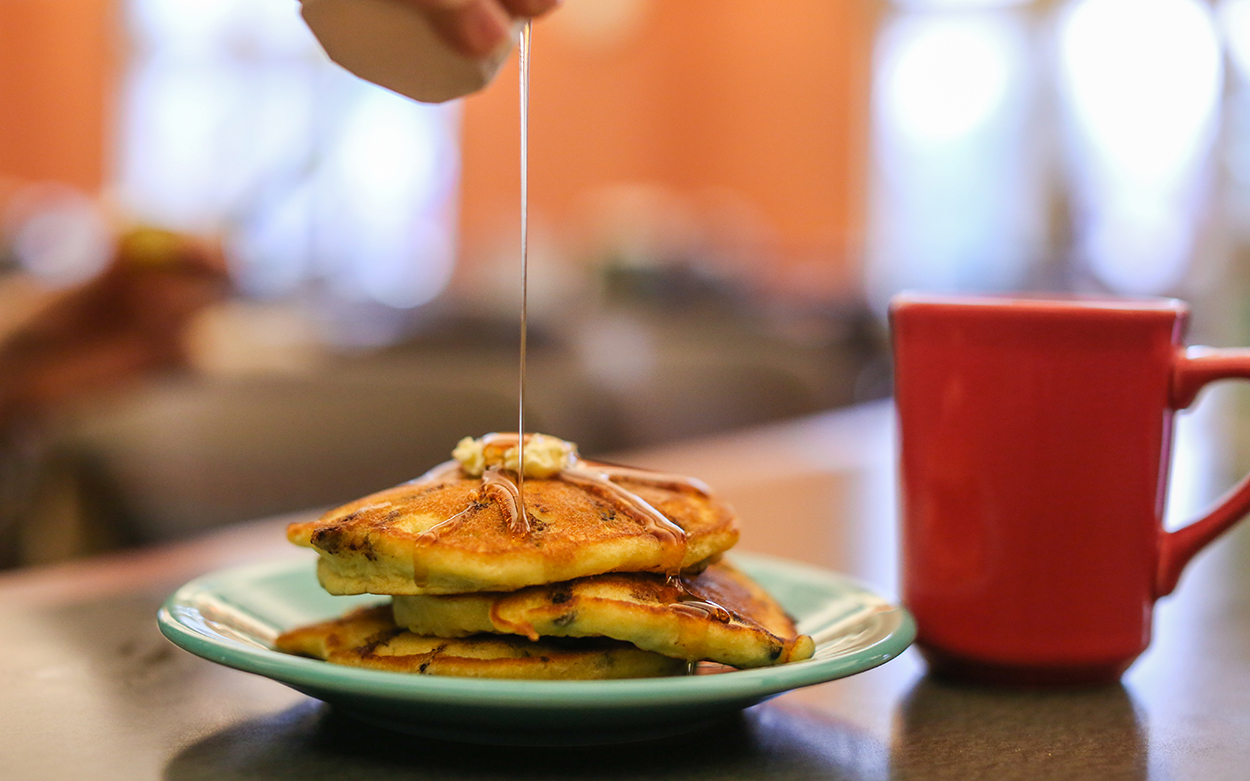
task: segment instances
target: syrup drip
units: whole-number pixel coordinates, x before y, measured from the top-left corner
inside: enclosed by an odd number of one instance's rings
[[[528,534],[531,527],[527,511],[522,511],[525,505],[523,500],[524,478],[523,469],[513,481],[508,472],[499,467],[490,467],[483,475],[483,487],[486,496],[494,495],[498,497],[509,527],[515,533]],[[509,433],[490,433],[481,438],[484,446],[507,448],[513,446],[518,448],[518,464],[522,464],[523,452],[523,438]]]
[[[483,475],[482,498],[495,498],[500,504],[509,528],[515,533],[528,535],[530,528],[528,513],[521,512],[522,505],[519,480],[515,483],[500,469],[496,467],[487,470]]]
[[[475,509],[475,504],[471,506],[417,535],[416,540],[418,546],[423,543],[428,544],[437,542],[440,532],[451,530],[460,524],[467,516],[471,512]]]
[[[682,475],[668,474],[598,462],[586,462],[581,462],[588,465],[593,463],[594,468],[612,480],[627,480],[647,485],[675,490],[687,490],[703,496],[710,496],[712,490],[707,485],[698,479]]]
[[[505,600],[493,600],[489,614],[491,623],[495,626],[504,629],[509,633],[523,635],[532,641],[537,642],[540,637],[533,625],[527,622],[514,622],[503,617],[499,610]]]
[[[731,611],[712,600],[700,597],[692,592],[681,577],[670,575],[667,579],[666,585],[677,588],[679,600],[673,607],[674,610],[707,616],[721,623],[730,623],[733,617]]]
[[[732,614],[725,608],[717,603],[705,600],[692,599],[684,600],[673,606],[672,610],[703,615],[713,618],[718,622],[728,624],[732,619]]]
[[[577,465],[562,470],[559,477],[567,482],[589,488],[617,502],[621,509],[644,524],[648,532],[664,543],[675,545],[684,545],[686,538],[684,530],[673,522],[638,495],[613,482],[609,473],[597,468],[591,467],[585,461],[579,461]]]
[[[529,528],[528,517],[519,514],[519,494],[517,485],[498,467],[492,467],[483,474],[483,483],[476,503],[419,534],[416,539],[418,544],[436,542],[441,532],[449,531],[460,525],[476,507],[478,503],[493,499],[499,503],[509,527],[515,533],[528,534]]]

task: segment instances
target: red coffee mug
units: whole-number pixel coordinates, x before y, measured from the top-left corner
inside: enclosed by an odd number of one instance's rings
[[[1115,681],[1149,644],[1153,601],[1171,592],[1191,556],[1250,510],[1250,479],[1244,481],[1207,516],[1173,533],[1162,528],[1174,411],[1188,406],[1202,386],[1219,378],[1250,377],[1250,351],[1182,347],[1189,312],[1184,302],[1168,299],[982,297],[905,294],[894,298],[890,309],[901,439],[903,599],[918,621],[917,643],[934,672],[977,681],[1022,684],[1071,684]]]

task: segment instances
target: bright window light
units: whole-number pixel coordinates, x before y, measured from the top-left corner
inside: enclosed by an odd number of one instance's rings
[[[903,8],[918,10],[943,10],[999,8],[1026,5],[1034,0],[892,0],[893,5]]]
[[[321,214],[325,215],[325,249],[343,261],[331,277],[345,293],[357,292],[393,307],[406,308],[425,303],[445,287],[451,276],[454,244],[447,226],[458,173],[453,107],[419,105],[386,91],[369,90],[349,109],[339,142],[325,165]]]
[[[1250,81],[1250,0],[1223,0],[1218,7],[1218,18],[1232,62],[1243,80]]]
[[[891,26],[880,42],[878,96],[884,111],[901,131],[927,143],[941,143],[960,139],[985,124],[1002,105],[1006,96],[1014,53],[1009,36],[1004,36],[1001,23],[993,17],[973,16],[929,17],[925,14],[901,18]]]
[[[1150,295],[1163,293],[1179,283],[1187,267],[1193,241],[1192,209],[1177,208],[1169,200],[1147,193],[1120,193],[1089,219],[1081,249],[1093,265],[1093,270],[1112,290],[1126,294]]]
[[[457,106],[421,106],[350,76],[327,60],[300,19],[295,0],[128,0],[128,21],[134,45],[123,94],[115,200],[135,219],[186,231],[221,233],[229,250],[232,271],[239,288],[257,297],[281,297],[320,285],[349,300],[369,299],[394,307],[410,307],[436,297],[447,286],[454,254],[455,196],[459,173]]]
[[[1040,208],[1037,202],[1041,189],[1034,163],[1038,146],[1031,117],[1032,74],[1029,64],[1030,31],[1022,13],[1008,11],[899,13],[884,24],[877,41],[873,101],[873,156],[876,173],[872,195],[866,285],[870,301],[879,308],[899,289],[1002,290],[1020,286],[1036,253]]]
[[[1091,164],[1114,169],[1111,175],[1117,178],[1130,177],[1142,184],[1170,182],[1190,166],[1195,155],[1204,154],[1214,128],[1213,120],[1222,87],[1222,65],[1220,44],[1209,7],[1199,0],[1077,0],[1061,16],[1059,26],[1061,80],[1080,131],[1092,149]]]
[[[129,27],[134,41],[141,47],[176,48],[184,58],[199,57],[220,57],[223,50],[232,50],[236,56],[273,57],[280,54],[306,56],[316,53],[316,43],[310,32],[296,18],[297,4],[291,0],[284,2],[269,0],[130,0]]]
[[[440,114],[446,113],[437,107],[417,104],[386,91],[370,90],[351,108],[332,158],[332,163],[343,184],[351,190],[359,211],[385,214],[387,220],[404,220],[413,211],[431,207],[437,197],[445,197],[447,187],[454,183],[455,168],[448,164],[455,142]]]
[[[1094,276],[1116,293],[1159,294],[1174,288],[1182,280],[1192,254],[1204,169],[1215,133],[1223,83],[1221,48],[1211,8],[1199,0],[1076,0],[1061,12],[1057,25],[1061,94],[1069,115],[1075,178],[1082,212],[1078,246]]]

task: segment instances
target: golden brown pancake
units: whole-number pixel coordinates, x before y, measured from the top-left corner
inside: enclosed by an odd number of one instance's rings
[[[341,618],[286,632],[274,642],[278,650],[344,665],[418,674],[485,678],[550,679],[608,679],[664,676],[682,673],[686,668],[686,662],[643,650],[619,641],[590,639],[531,641],[520,636],[478,635],[452,639],[423,636],[396,627],[389,604],[355,610]]]
[[[509,513],[506,492],[491,484],[489,475],[469,478],[451,461],[427,477],[380,492],[332,510],[315,522],[291,524],[287,531],[289,541],[319,551],[318,578],[330,594],[452,594],[483,591],[504,591],[610,572],[669,572],[698,570],[734,544],[739,534],[735,516],[728,506],[687,482],[637,470],[616,470],[610,485],[558,478],[524,480],[526,522]],[[642,501],[648,511],[642,513],[634,500],[621,500],[622,492]],[[666,527],[660,529],[652,513],[657,510]]]
[[[606,574],[510,592],[438,596],[396,596],[393,603],[396,623],[418,634],[457,637],[484,632],[526,635],[531,638],[604,636],[631,643],[643,649],[690,661],[709,660],[737,667],[757,667],[811,658],[815,645],[809,636],[799,635],[790,617],[761,587],[744,574],[725,563],[717,563],[696,576],[683,576],[680,586],[654,574]]]

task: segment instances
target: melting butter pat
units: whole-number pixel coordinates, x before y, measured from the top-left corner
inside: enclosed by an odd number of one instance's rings
[[[460,463],[463,471],[472,476],[480,476],[484,471],[486,466],[484,452],[484,446],[482,440],[471,437],[464,437],[458,443],[452,453],[453,458]]]
[[[499,434],[490,434],[480,438],[465,437],[457,445],[452,454],[466,474],[476,477],[482,475],[487,468],[497,467],[516,472],[519,466],[520,451],[517,435]],[[532,478],[548,478],[556,476],[562,470],[575,464],[578,459],[576,444],[552,436],[540,434],[526,435],[524,453],[524,476]]]

